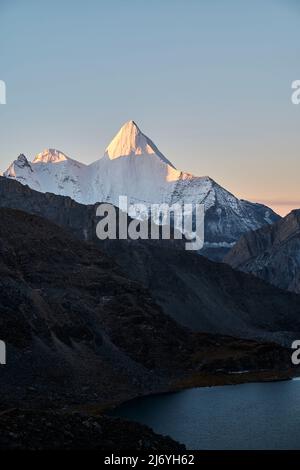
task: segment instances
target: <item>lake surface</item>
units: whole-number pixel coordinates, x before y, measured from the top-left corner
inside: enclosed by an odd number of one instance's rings
[[[217,387],[191,389],[180,392],[138,399],[123,405],[114,411],[112,415],[122,417],[148,425],[157,433],[170,436],[174,439],[186,445],[188,449],[300,449],[300,379],[290,381],[267,383],[259,383]]]

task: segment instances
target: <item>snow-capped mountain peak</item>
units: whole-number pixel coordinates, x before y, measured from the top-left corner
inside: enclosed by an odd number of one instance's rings
[[[44,151],[38,154],[35,158],[32,163],[34,164],[37,163],[59,163],[68,160],[68,157],[62,152],[58,150],[54,149],[45,149]]]
[[[87,165],[76,161],[68,157],[61,151],[54,149],[46,149],[37,155],[32,162],[29,162],[23,153],[17,158],[3,174],[3,176],[16,179],[23,184],[27,184],[33,189],[38,191],[58,194],[63,195],[67,195],[77,200],[81,198],[82,178]]]
[[[15,162],[14,162],[19,168],[23,168],[27,167],[31,168],[29,161],[28,161],[26,156],[24,154],[20,154]]]
[[[105,154],[111,161],[120,157],[146,155],[152,155],[157,157],[165,163],[175,168],[174,167],[159,150],[153,142],[145,135],[141,131],[137,125],[132,119],[124,124],[106,149]]]
[[[19,172],[23,173],[24,171],[29,172],[27,171],[31,172],[33,171],[29,162],[24,154],[20,154],[18,157],[9,167],[3,174],[3,176],[14,178],[16,178],[17,177]]]
[[[155,145],[139,128],[133,120],[123,125],[107,148],[103,157],[90,165],[83,164],[66,156],[63,152],[53,149],[48,149],[37,155],[33,162],[29,163],[25,156],[21,155],[9,167],[3,176],[15,179],[38,191],[58,194],[68,196],[83,204],[93,204],[99,202],[109,202],[118,206],[120,196],[127,196],[129,203],[158,204],[205,204],[205,245],[208,251],[228,250],[245,232],[259,228],[263,225],[272,223],[279,218],[272,210],[265,206],[241,200],[208,177],[199,177],[177,170],[164,156]]]
[[[17,159],[16,161],[20,163],[21,164],[27,164],[29,163],[25,155],[24,154],[20,154]]]

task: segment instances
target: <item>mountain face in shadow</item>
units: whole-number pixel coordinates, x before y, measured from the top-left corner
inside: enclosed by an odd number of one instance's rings
[[[272,286],[251,275],[236,271],[225,264],[217,263],[195,254],[177,250],[164,249],[154,246],[150,249],[144,245],[140,247],[138,251],[131,245],[121,250],[114,244],[109,247],[108,251],[118,262],[126,273],[146,286],[162,309],[179,323],[195,331],[202,331],[268,341],[272,340],[290,346],[291,340],[299,338],[300,326],[299,318],[300,310],[300,303],[297,295],[288,293]]]
[[[187,333],[160,310],[143,287],[125,277],[112,259],[93,246],[75,239],[61,228],[41,218],[12,209],[1,209],[0,246],[0,329],[3,340],[8,344],[7,361],[0,378],[4,398],[6,396],[5,389],[15,381],[21,388],[19,394],[34,392],[35,387],[45,387],[45,402],[52,394],[60,396],[60,390],[68,389],[73,396],[84,395],[85,386],[93,388],[85,392],[90,396],[93,392],[102,402],[111,398],[112,390],[116,389],[115,398],[149,388],[156,382],[151,376],[155,370],[158,384],[160,375],[171,375],[181,364],[184,369],[186,359],[190,353]]]
[[[291,340],[300,335],[300,308],[298,296],[279,290],[252,276],[234,270],[224,264],[214,263],[194,253],[187,253],[177,241],[148,241],[112,240],[100,241],[96,235],[96,226],[99,220],[96,216],[97,205],[89,206],[78,204],[70,198],[36,192],[14,181],[0,177],[0,206],[20,209],[46,218],[68,230],[69,234],[81,240],[90,242],[112,257],[126,277],[142,284],[167,314],[183,326],[195,331],[223,334],[255,339],[272,340],[289,345]]]
[[[289,368],[290,352],[273,344],[262,345],[254,342],[194,333],[180,326],[155,303],[148,290],[125,276],[113,260],[93,245],[73,238],[64,229],[42,218],[13,209],[2,209],[0,211],[0,323],[1,339],[7,343],[7,363],[1,372],[0,383],[2,394],[0,405],[9,407],[19,405],[47,407],[51,404],[57,406],[94,402],[105,406],[143,394],[176,388],[178,383],[191,380],[198,374],[216,374],[217,370],[229,371]]]
[[[236,269],[253,274],[258,277],[282,289],[300,294],[300,210],[294,210],[284,218],[273,225],[264,227],[256,231],[249,232],[243,236],[225,258],[224,261]]]

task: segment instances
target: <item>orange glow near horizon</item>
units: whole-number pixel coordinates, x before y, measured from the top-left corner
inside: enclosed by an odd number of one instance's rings
[[[300,209],[300,201],[271,201],[259,200],[255,200],[255,202],[261,203],[266,205],[271,208],[278,214],[284,217],[285,216],[295,209]],[[249,200],[253,200],[255,199],[251,199]]]

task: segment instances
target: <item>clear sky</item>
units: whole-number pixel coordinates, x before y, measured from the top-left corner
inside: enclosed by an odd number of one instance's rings
[[[0,169],[4,170],[20,152],[31,158],[46,147],[57,148],[74,158],[89,163],[102,156],[105,148],[120,126],[132,118],[176,167],[200,175],[209,175],[239,197],[267,203],[281,213],[286,213],[293,207],[300,207],[299,177],[300,173],[300,107],[291,103],[291,82],[300,78],[300,0],[50,0],[0,0],[0,78],[7,84],[7,105],[0,105]]]

